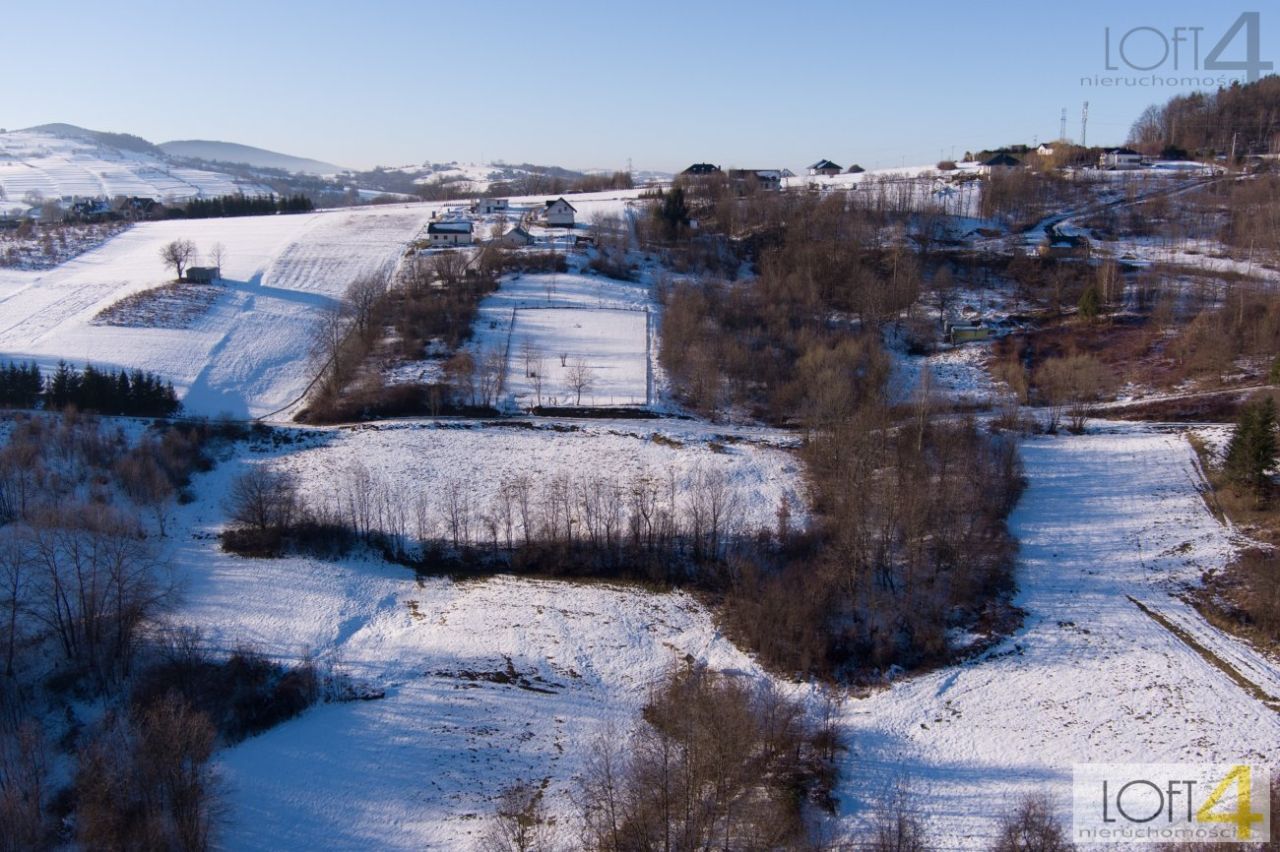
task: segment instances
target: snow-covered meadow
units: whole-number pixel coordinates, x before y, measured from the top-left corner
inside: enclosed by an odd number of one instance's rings
[[[505,276],[498,290],[480,303],[472,345],[477,352],[504,352],[508,368],[503,403],[527,409],[540,401],[545,405],[642,406],[651,400],[651,362],[655,348],[650,311],[655,309],[649,285],[572,272],[568,273]],[[574,371],[583,367],[589,372],[590,382],[579,397],[572,381]]]
[[[234,557],[220,552],[215,534],[225,522],[227,487],[249,465],[270,464],[296,473],[309,500],[336,493],[355,464],[408,498],[439,496],[451,481],[461,483],[480,506],[506,477],[673,475],[682,489],[695,470],[723,471],[738,498],[745,524],[768,526],[783,494],[800,506],[802,487],[790,435],[755,428],[718,432],[691,421],[544,421],[536,428],[439,421],[403,422],[307,432],[300,440],[228,454],[214,471],[196,477],[197,502],[175,509],[170,552],[182,595],[173,620],[198,627],[211,649],[228,652],[247,643],[280,660],[309,656],[383,692],[379,700],[325,705],[218,755],[218,769],[229,810],[220,844],[226,849],[459,849],[473,846],[501,789],[517,781],[546,782],[546,802],[568,832],[576,784],[595,741],[630,731],[654,681],[687,657],[749,678],[764,677],[758,666],[722,635],[707,607],[683,592],[656,593],[632,587],[503,577],[457,582],[443,578],[417,578],[405,568],[358,556],[332,562],[295,557],[269,561]]]
[[[315,373],[308,357],[312,330],[320,312],[335,305],[353,278],[393,267],[436,208],[427,204],[337,210],[311,214],[142,223],[63,265],[45,272],[0,271],[0,353],[11,359],[33,359],[50,368],[60,359],[109,367],[151,369],[174,383],[189,413],[210,415],[263,416],[288,406],[299,397]],[[174,239],[191,239],[206,257],[216,243],[224,246],[222,295],[182,328],[143,328],[105,324],[94,318],[121,299],[161,285],[173,277],[160,258],[160,247]]]

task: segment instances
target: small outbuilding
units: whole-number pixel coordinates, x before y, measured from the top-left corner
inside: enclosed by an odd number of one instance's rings
[[[195,283],[213,283],[221,278],[220,267],[188,267],[185,272],[185,277],[188,282]]]
[[[534,240],[533,236],[522,226],[516,226],[506,233],[492,240],[493,244],[509,248],[516,248],[525,247],[533,244]]]

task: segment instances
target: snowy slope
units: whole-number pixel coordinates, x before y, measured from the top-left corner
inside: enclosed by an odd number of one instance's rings
[[[10,201],[23,199],[29,193],[40,193],[44,198],[138,196],[175,200],[245,193],[269,192],[269,188],[241,181],[223,173],[175,166],[156,153],[121,149],[97,143],[91,139],[38,130],[0,132],[0,188]]]
[[[564,826],[571,818],[574,781],[596,737],[625,735],[644,700],[647,685],[684,654],[750,678],[767,676],[719,634],[708,611],[687,596],[585,584],[501,578],[470,582],[414,578],[404,570],[373,561],[245,560],[220,554],[209,534],[222,523],[225,486],[246,464],[265,459],[300,472],[309,490],[332,489],[343,467],[357,461],[406,490],[438,494],[450,477],[469,482],[480,496],[513,469],[598,471],[636,457],[686,469],[709,458],[705,423],[663,423],[684,448],[644,440],[644,424],[602,423],[582,432],[442,428],[425,422],[326,431],[302,447],[230,460],[197,482],[201,500],[179,510],[174,556],[185,597],[177,618],[202,626],[209,643],[226,651],[245,641],[286,659],[312,654],[387,691],[384,700],[323,706],[219,756],[230,807],[224,846],[229,849],[472,848],[497,793],[515,780],[547,781],[547,801]],[[1019,633],[978,660],[913,678],[845,705],[845,729],[851,747],[839,796],[846,828],[860,832],[876,806],[905,783],[938,848],[985,848],[998,816],[1022,793],[1046,790],[1065,808],[1072,763],[1087,761],[1275,761],[1280,740],[1280,716],[1129,600],[1130,596],[1187,632],[1265,693],[1280,698],[1278,666],[1212,629],[1172,593],[1231,556],[1234,543],[1199,501],[1193,453],[1180,435],[1121,423],[1094,435],[1032,439],[1024,450],[1029,487],[1011,522],[1021,541],[1018,602],[1028,614]],[[800,487],[795,472],[775,450],[754,446],[724,460],[740,490]],[[759,431],[756,441],[776,442],[782,437]]]
[[[224,523],[226,488],[248,465],[267,462],[298,471],[309,496],[334,494],[341,471],[357,460],[410,495],[438,495],[449,476],[470,483],[478,500],[517,468],[546,478],[558,471],[602,473],[672,467],[679,475],[698,465],[716,465],[730,473],[749,510],[768,523],[769,501],[753,494],[800,490],[794,459],[778,449],[752,445],[715,453],[687,421],[660,425],[667,443],[650,441],[654,424],[599,423],[580,432],[486,428],[457,430],[424,422],[317,431],[300,445],[238,454],[196,479],[197,502],[175,509],[169,544],[182,599],[174,621],[199,626],[209,647],[226,652],[248,642],[275,658],[298,659],[305,654],[386,691],[383,700],[325,705],[217,756],[229,811],[220,847],[233,850],[380,849],[466,849],[483,828],[499,790],[517,780],[548,781],[547,805],[565,822],[575,810],[570,797],[593,740],[630,731],[651,683],[686,655],[744,676],[761,677],[758,667],[720,634],[706,608],[684,593],[656,594],[598,583],[555,582],[503,577],[480,581],[416,579],[408,569],[353,557],[333,564],[304,558],[254,561],[221,553],[212,534]],[[739,437],[767,443],[788,438],[747,429]],[[510,673],[516,682],[501,684],[483,676]]]
[[[50,367],[60,359],[117,367],[142,367],[159,373],[177,386],[190,414],[261,416],[287,405],[301,394],[315,372],[308,363],[309,335],[321,311],[333,305],[356,276],[394,265],[435,208],[425,205],[351,209],[301,215],[145,223],[134,227],[96,249],[45,273],[0,271],[0,355],[20,359],[31,357]],[[172,277],[159,258],[160,247],[177,238],[192,239],[204,253],[217,242],[226,246],[223,293],[203,316],[184,329],[116,327],[92,323],[98,312],[127,295],[159,285]]]
[[[1060,807],[1069,807],[1071,766],[1080,762],[1274,762],[1280,755],[1280,716],[1133,604],[1129,596],[1165,613],[1279,698],[1276,664],[1213,630],[1174,594],[1208,567],[1222,565],[1234,549],[1228,534],[1207,511],[1198,493],[1193,452],[1182,436],[1123,426],[1113,434],[1032,439],[1023,450],[1029,486],[1010,523],[1021,542],[1018,604],[1028,612],[1023,628],[1010,640],[975,662],[912,679],[847,706],[853,744],[843,804],[854,825],[897,783],[906,783],[935,841],[945,848],[984,848],[995,819],[1023,793],[1042,791],[1055,796]]]

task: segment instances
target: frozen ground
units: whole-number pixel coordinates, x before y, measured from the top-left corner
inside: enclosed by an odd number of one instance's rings
[[[142,223],[47,273],[0,270],[0,355],[20,359],[32,358],[48,368],[59,360],[152,370],[175,384],[189,413],[209,415],[264,416],[292,403],[314,375],[308,357],[312,329],[321,312],[334,305],[349,283],[360,275],[393,266],[435,208],[429,204],[345,209],[312,214]],[[174,239],[192,239],[206,255],[216,242],[225,246],[223,293],[200,316],[188,319],[181,328],[138,328],[94,324],[95,316],[121,299],[172,279],[159,257],[160,247]]]
[[[1068,808],[1072,764],[1083,762],[1274,762],[1280,754],[1280,716],[1137,607],[1131,597],[1179,625],[1274,699],[1280,697],[1277,665],[1209,627],[1176,593],[1208,567],[1222,565],[1234,550],[1228,532],[1211,517],[1197,492],[1194,455],[1182,435],[1124,425],[1107,434],[1033,439],[1023,449],[1029,486],[1010,523],[1021,544],[1018,604],[1028,612],[1023,628],[1007,642],[973,662],[909,680],[847,707],[853,745],[843,806],[854,824],[897,783],[907,784],[935,842],[945,848],[985,847],[994,819],[1024,793],[1046,791]]]

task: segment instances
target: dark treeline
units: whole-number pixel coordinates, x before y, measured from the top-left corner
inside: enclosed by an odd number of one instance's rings
[[[341,422],[391,416],[463,414],[492,415],[508,362],[499,350],[472,355],[459,349],[469,337],[479,301],[497,288],[499,275],[509,272],[566,272],[566,258],[561,254],[512,252],[489,247],[474,260],[465,252],[444,252],[406,262],[395,287],[382,275],[367,276],[351,283],[340,305],[325,315],[316,326],[311,355],[321,376],[298,420],[314,423]],[[388,384],[382,370],[367,366],[381,358],[420,360],[429,351],[442,359],[442,381],[430,383],[412,382]],[[395,331],[389,340],[383,333],[388,327]]]
[[[171,218],[215,218],[309,212],[314,210],[314,203],[308,196],[301,194],[285,196],[263,195],[251,196],[236,194],[205,199],[197,198],[183,204],[166,208],[165,215]]]
[[[388,559],[426,573],[479,574],[500,571],[538,575],[636,579],[647,583],[691,585],[711,591],[724,592],[728,559],[737,552],[772,550],[792,535],[790,529],[758,530],[745,528],[734,483],[722,471],[698,469],[679,479],[674,471],[645,472],[624,478],[604,474],[575,476],[559,474],[542,481],[523,474],[502,482],[488,501],[475,497],[466,481],[444,479],[432,493],[404,493],[356,462],[333,475],[329,490],[304,496],[295,478],[286,472],[257,466],[235,482],[229,505],[234,526],[223,534],[224,549],[248,555],[277,556],[296,551],[323,557],[345,553],[359,544],[372,547]]]
[[[1149,106],[1134,124],[1129,135],[1130,142],[1148,154],[1182,155],[1209,158],[1234,151],[1237,156],[1274,153],[1280,137],[1280,76],[1269,75],[1255,82],[1242,85],[1237,82],[1213,92],[1198,92],[1172,97],[1166,104]]]
[[[752,206],[788,205],[786,225],[759,254],[757,277],[738,283],[699,282],[676,285],[666,295],[661,357],[683,401],[706,414],[746,409],[758,417],[802,425],[808,437],[802,456],[811,486],[813,521],[804,536],[787,533],[785,511],[779,509],[780,548],[737,551],[726,556],[726,614],[734,633],[772,665],[782,670],[854,678],[895,665],[909,668],[945,661],[953,652],[946,634],[955,627],[996,636],[1012,627],[1013,541],[1004,522],[1022,487],[1015,443],[967,421],[934,417],[936,402],[925,395],[907,408],[887,403],[889,360],[879,341],[882,324],[910,312],[922,286],[918,256],[885,239],[882,214],[851,205],[839,196],[781,202],[761,193],[739,200],[738,220],[767,218]]]
[[[883,320],[907,308],[918,296],[921,280],[917,259],[901,248],[877,246],[872,237],[874,230],[863,211],[850,208],[843,197],[835,195],[791,204],[788,224],[780,232],[777,243],[760,252],[756,278],[731,284],[704,281],[674,285],[664,293],[665,311],[660,355],[664,368],[672,375],[685,403],[712,416],[730,406],[745,406],[766,419],[787,420],[821,415],[828,393],[857,395],[878,385],[889,369],[873,332]],[[773,200],[760,193],[760,204],[773,205]]]
[[[150,417],[171,417],[182,409],[172,385],[154,374],[140,370],[112,372],[99,369],[90,364],[79,370],[61,361],[52,376],[46,380],[35,363],[18,363],[10,361],[0,368],[0,406],[24,408],[34,408],[40,404],[49,409],[61,409],[69,406],[101,414]]]

